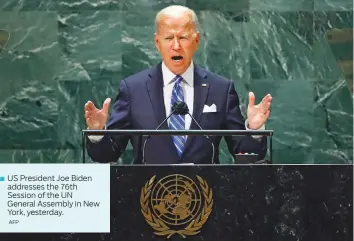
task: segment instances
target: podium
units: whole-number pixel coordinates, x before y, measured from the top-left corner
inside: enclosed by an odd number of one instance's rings
[[[339,165],[335,166],[327,165],[312,166],[304,165],[206,165],[188,166],[124,165],[126,166],[111,166],[111,233],[101,240],[149,241],[168,240],[241,241],[262,240],[266,241],[283,240],[319,240],[324,241],[343,240],[352,240],[353,228],[352,218],[353,188],[353,170],[351,165]]]
[[[304,241],[311,240],[332,241],[336,240],[345,241],[353,241],[353,165],[282,165],[253,163],[244,165],[227,165],[217,164],[195,165],[110,165],[110,233],[10,234],[0,234],[0,240],[13,241],[31,240],[42,241],[98,241],[164,241],[169,240],[178,241],[182,240],[201,241]],[[144,134],[171,134],[170,131],[131,131],[127,133]],[[213,131],[188,131],[193,134],[211,135]],[[85,131],[83,137],[87,134],[107,134],[107,131]],[[108,131],[112,134],[127,134],[126,129],[116,131]],[[88,211],[82,218],[91,219]],[[251,132],[247,134],[265,134],[260,132]],[[92,222],[101,222],[92,218]],[[93,196],[101,193],[92,193]]]
[[[243,241],[312,240],[331,241],[335,240],[348,241],[353,239],[353,165],[266,165],[254,163],[250,165],[226,165],[218,164],[196,165],[111,165],[110,182],[111,197],[111,231],[107,234],[72,234],[65,240],[155,241],[164,240],[221,241]],[[173,134],[220,135],[267,135],[271,138],[273,131],[193,131],[147,130],[110,130],[104,131],[84,130],[83,135],[83,147],[85,147],[85,135],[90,134],[102,135],[106,134],[169,135]],[[270,139],[269,148],[273,146]]]
[[[83,163],[87,162],[86,161],[86,136],[93,135],[106,135],[110,136],[117,135],[124,135],[129,136],[136,135],[140,136],[149,137],[156,135],[164,135],[168,136],[183,135],[193,136],[194,135],[207,137],[212,136],[265,136],[269,137],[270,160],[262,160],[258,162],[263,163],[272,163],[272,140],[273,130],[128,130],[124,129],[114,130],[93,130],[83,129],[82,132],[82,153]],[[257,156],[256,154],[242,154],[234,153],[234,158],[238,158],[240,164],[253,163],[257,162]],[[143,150],[148,140],[148,139],[146,138],[143,145]],[[215,153],[215,148],[214,144],[211,144]]]

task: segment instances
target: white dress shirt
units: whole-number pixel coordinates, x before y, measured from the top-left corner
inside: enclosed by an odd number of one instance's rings
[[[193,115],[194,93],[194,67],[193,62],[188,68],[181,76],[183,79],[181,83],[184,95],[184,102],[187,104],[190,114]],[[163,62],[162,67],[163,82],[164,84],[163,88],[164,98],[164,102],[166,113],[166,117],[170,115],[171,107],[171,103],[172,93],[175,82],[173,81],[176,76],[175,74],[171,72]],[[185,116],[185,128],[187,131],[190,127],[192,119],[187,113]],[[168,122],[169,124],[170,118]]]

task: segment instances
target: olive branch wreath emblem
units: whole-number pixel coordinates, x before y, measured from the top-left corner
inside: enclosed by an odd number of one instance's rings
[[[155,231],[154,233],[159,236],[167,236],[169,239],[173,234],[178,234],[184,238],[188,236],[195,235],[199,233],[201,228],[207,222],[208,218],[211,213],[213,204],[213,194],[206,181],[201,178],[200,176],[196,176],[202,189],[203,194],[204,198],[204,205],[200,214],[193,220],[183,229],[179,230],[173,230],[169,227],[161,220],[157,218],[151,211],[148,204],[151,194],[151,190],[153,186],[156,176],[155,174],[145,185],[141,191],[141,195],[140,199],[141,209],[143,215],[146,221]]]

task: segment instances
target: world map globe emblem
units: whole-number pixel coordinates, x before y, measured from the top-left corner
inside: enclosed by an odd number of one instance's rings
[[[168,225],[177,226],[188,224],[201,212],[203,198],[199,187],[191,178],[178,174],[173,174],[160,179],[152,189],[151,196],[151,205],[154,215]]]
[[[142,188],[140,198],[141,211],[145,220],[154,230],[154,234],[161,236],[165,236],[169,238],[174,235],[179,235],[184,238],[200,233],[203,226],[206,222],[211,214],[213,205],[213,192],[208,183],[201,177],[196,175],[196,182],[186,176],[179,174],[172,174],[157,180],[156,175],[152,176],[145,184]]]

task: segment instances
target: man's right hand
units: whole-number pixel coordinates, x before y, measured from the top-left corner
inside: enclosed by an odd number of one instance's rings
[[[85,116],[86,122],[88,129],[90,129],[99,130],[104,129],[106,123],[108,119],[108,111],[111,100],[112,99],[108,98],[104,101],[102,109],[97,109],[94,104],[90,101],[88,101],[85,105]]]

